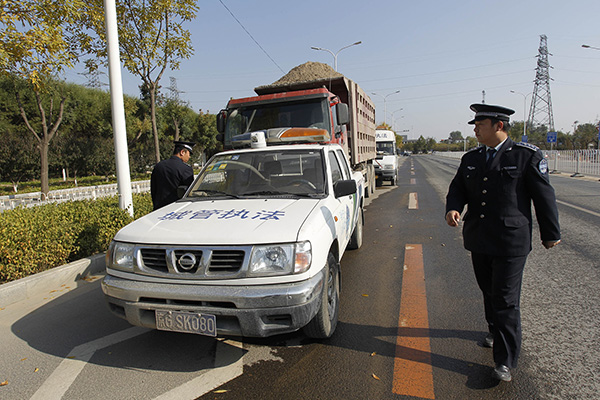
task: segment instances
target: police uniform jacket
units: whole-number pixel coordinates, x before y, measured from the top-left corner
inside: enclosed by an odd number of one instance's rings
[[[151,176],[151,194],[154,210],[155,210],[178,200],[177,188],[182,185],[189,186],[193,181],[193,171],[192,167],[183,162],[180,158],[173,155],[168,159],[162,161],[157,164],[154,169]]]
[[[532,222],[532,200],[534,205],[542,241],[560,240],[560,231],[554,190],[549,182],[547,162],[538,148],[527,143],[516,143],[508,137],[495,156],[489,169],[486,168],[486,147],[482,146],[467,152],[462,158],[457,172],[450,185],[446,203],[446,213],[451,210],[462,212],[465,205],[467,205],[463,228],[464,246],[468,251],[495,256],[526,256],[531,250]]]

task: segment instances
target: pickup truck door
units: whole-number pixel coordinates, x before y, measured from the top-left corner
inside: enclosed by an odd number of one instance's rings
[[[343,253],[350,239],[354,225],[353,222],[355,218],[355,210],[354,205],[356,201],[356,195],[344,196],[334,200],[335,208],[332,213],[338,219],[335,222],[338,239],[340,243],[340,249]],[[339,152],[328,152],[328,159],[331,170],[332,185],[339,180],[352,179],[350,175],[344,159],[340,159],[337,157],[345,157],[340,150]]]

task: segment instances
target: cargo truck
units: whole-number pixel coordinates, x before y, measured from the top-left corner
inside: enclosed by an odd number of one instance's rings
[[[377,183],[380,183],[384,180],[389,180],[392,186],[396,184],[397,180],[397,172],[398,168],[396,136],[394,132],[390,130],[376,130],[376,135],[377,157],[374,163]]]
[[[348,158],[354,172],[360,172],[365,182],[365,196],[368,197],[375,189],[375,171],[373,163],[376,157],[375,112],[374,104],[368,95],[355,82],[336,72],[325,64],[309,62],[296,67],[278,81],[272,84],[254,88],[258,96],[230,100],[226,108],[217,114],[217,126],[222,135],[222,139],[225,149],[235,147],[234,136],[250,132],[292,128],[310,128],[327,130],[331,138],[329,142],[339,144]]]

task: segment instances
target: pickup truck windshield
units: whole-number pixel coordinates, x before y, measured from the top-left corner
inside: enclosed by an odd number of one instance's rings
[[[208,164],[194,183],[191,190],[186,198],[243,197],[262,197],[285,196],[320,197],[325,194],[325,178],[322,152],[317,150],[300,149],[294,150],[268,151],[229,153],[217,156],[210,160]]]
[[[266,130],[274,128],[284,128],[288,127],[325,129],[330,132],[331,124],[328,103],[326,99],[315,99],[292,103],[285,102],[247,106],[233,109],[227,118],[226,137],[230,138],[236,135],[255,131]]]

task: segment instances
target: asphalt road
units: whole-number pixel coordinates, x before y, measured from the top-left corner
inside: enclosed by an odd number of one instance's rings
[[[410,399],[419,398],[458,399],[592,399],[600,392],[600,252],[598,246],[600,219],[600,183],[596,181],[552,175],[551,180],[556,189],[564,240],[556,249],[546,250],[537,242],[527,262],[522,295],[523,349],[519,367],[513,372],[513,382],[499,384],[490,378],[493,363],[491,351],[478,345],[486,330],[480,295],[473,276],[468,253],[463,248],[460,230],[447,227],[443,218],[444,196],[459,161],[429,156],[401,157],[399,185],[393,188],[386,182],[366,206],[363,248],[347,252],[343,258],[340,321],[334,337],[324,341],[311,341],[300,333],[264,339],[212,338],[135,328],[108,313],[97,279],[35,295],[29,299],[0,309],[0,385],[1,399],[154,399]]]

